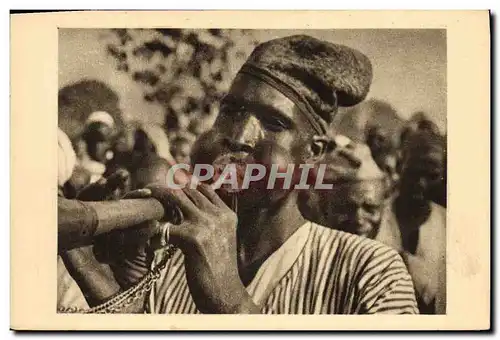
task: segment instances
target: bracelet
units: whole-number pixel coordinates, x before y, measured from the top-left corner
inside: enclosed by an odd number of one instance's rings
[[[161,226],[161,238],[160,243],[162,247],[166,247],[170,242],[170,223],[167,222]]]

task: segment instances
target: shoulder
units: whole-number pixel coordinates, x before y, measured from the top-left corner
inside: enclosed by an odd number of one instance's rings
[[[353,273],[358,272],[367,267],[370,263],[375,265],[376,269],[386,266],[393,262],[400,263],[404,268],[404,264],[398,253],[390,247],[378,241],[341,231],[332,229],[313,223],[312,223],[310,243],[315,244],[315,248],[330,250],[321,252],[334,255],[329,257],[332,262],[342,262],[349,266]]]
[[[319,266],[321,270],[335,276],[341,275],[344,279],[343,287],[352,293],[352,298],[355,305],[353,311],[357,313],[377,313],[381,312],[394,313],[416,313],[417,309],[415,299],[413,282],[400,255],[392,248],[377,241],[340,231],[329,229],[313,223],[311,239],[316,239],[317,246],[320,251],[315,257],[320,259],[323,266]]]
[[[341,252],[352,253],[360,252],[363,253],[368,253],[372,254],[390,252],[397,256],[397,252],[393,250],[388,246],[378,241],[346,232],[325,227],[315,223],[312,223],[311,232],[312,236],[311,238],[313,242],[315,241],[321,244],[331,246],[334,248],[342,248]],[[355,255],[359,256],[362,254],[357,254]]]

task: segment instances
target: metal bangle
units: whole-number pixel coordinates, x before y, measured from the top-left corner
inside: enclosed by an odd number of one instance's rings
[[[170,223],[166,222],[168,223],[166,223],[162,225],[161,234],[161,246],[164,247],[168,245],[170,241]]]

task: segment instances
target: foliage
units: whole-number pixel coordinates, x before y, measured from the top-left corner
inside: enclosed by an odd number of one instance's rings
[[[133,80],[144,86],[144,99],[162,106],[165,110],[165,126],[171,137],[174,132],[188,131],[196,135],[208,130],[216,117],[219,101],[229,87],[236,71],[257,43],[249,30],[195,29],[112,29],[108,40],[107,51],[116,61],[117,70],[129,73]]]

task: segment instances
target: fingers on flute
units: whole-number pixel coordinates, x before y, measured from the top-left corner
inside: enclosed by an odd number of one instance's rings
[[[220,207],[222,207],[226,206],[226,205],[211,186],[205,183],[200,183],[198,186],[198,190],[211,202],[216,205]]]
[[[198,209],[203,210],[212,208],[213,206],[212,202],[202,193],[196,189],[184,188],[183,191],[186,196],[195,204]]]
[[[132,199],[147,198],[151,197],[152,193],[150,189],[144,188],[142,189],[140,189],[129,192],[122,198],[125,199]]]
[[[172,189],[162,185],[155,184],[151,184],[146,187],[151,190],[152,196],[161,202],[164,206],[166,210],[171,209],[175,207],[179,208],[184,216],[188,216],[196,214],[200,211],[199,210],[183,191],[182,189]]]

